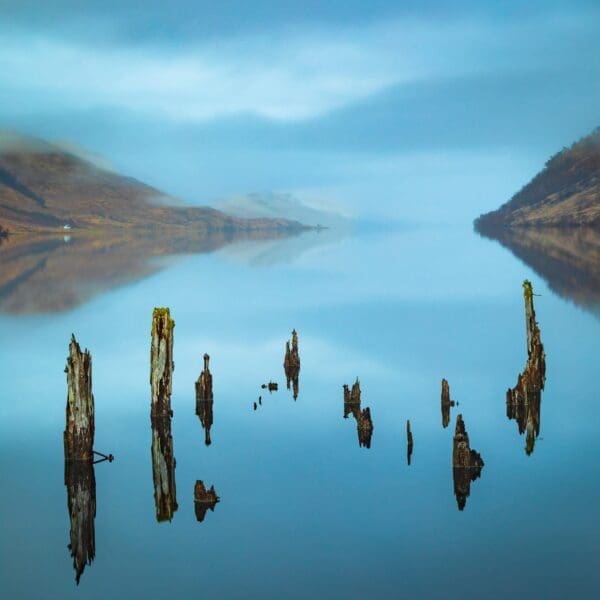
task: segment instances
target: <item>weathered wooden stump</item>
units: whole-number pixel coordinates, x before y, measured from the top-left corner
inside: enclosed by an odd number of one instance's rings
[[[75,577],[78,585],[86,565],[91,565],[95,555],[95,526],[94,521],[96,513],[96,487],[93,460],[65,460],[65,483],[67,490],[68,509],[70,521],[70,542],[68,546],[73,560],[73,567],[75,571]]]
[[[173,332],[175,323],[171,316],[168,308],[154,308],[151,335],[151,355],[150,359],[151,365],[150,373],[151,395],[151,415],[157,417],[171,416],[172,373],[174,369],[173,354]]]
[[[89,351],[82,352],[73,334],[69,346],[69,353],[65,370],[67,379],[66,427],[64,433],[65,460],[93,461],[94,430],[94,398],[92,392],[92,360]]]
[[[441,386],[441,402],[442,422],[443,428],[447,427],[450,421],[450,409],[456,404],[450,398],[450,391],[448,382],[446,379],[442,379]]]
[[[199,523],[203,521],[208,510],[214,511],[214,508],[220,499],[217,495],[213,485],[208,491],[206,488],[202,480],[197,480],[194,487],[194,501],[196,518]]]
[[[176,462],[174,456],[170,417],[151,418],[152,432],[152,444],[151,448],[155,505],[156,509],[157,522],[170,521],[177,509],[175,474]]]
[[[407,463],[409,467],[411,463],[411,458],[413,450],[413,433],[412,435],[410,420],[407,420],[406,426],[407,438]]]
[[[464,423],[462,415],[458,414],[456,422],[455,434],[453,441],[453,470],[454,492],[456,497],[459,510],[464,510],[467,498],[470,494],[470,484],[478,478],[484,465],[484,462],[479,453],[470,448],[469,439]]]
[[[208,354],[204,354],[204,368],[195,384],[196,394],[196,413],[200,420],[205,433],[205,443],[208,447],[211,443],[210,429],[213,423],[213,401],[212,378],[209,368],[209,362],[210,358]]]
[[[344,392],[344,403],[349,404],[360,404],[361,400],[361,391],[359,379],[358,377],[350,390],[348,384],[344,384],[343,388]]]
[[[536,439],[540,431],[541,394],[545,384],[545,353],[541,338],[541,333],[536,318],[533,302],[533,289],[529,280],[523,282],[524,294],[527,346],[527,360],[523,372],[518,375],[516,387],[506,390],[507,418],[516,420],[520,435],[527,431],[525,451],[528,455],[533,452]]]
[[[292,333],[291,347],[289,341],[286,341],[286,347],[284,361],[284,369],[286,377],[287,390],[292,389],[293,397],[295,401],[299,393],[299,383],[300,361],[298,346],[298,337],[295,328]]]
[[[359,446],[362,447],[370,448],[373,429],[373,424],[369,406],[361,411],[361,391],[358,377],[350,390],[347,384],[343,384],[344,402],[344,418],[347,418],[349,414],[352,414],[356,421]]]
[[[210,400],[213,398],[212,377],[209,368],[209,364],[210,356],[205,353],[203,358],[204,362],[204,367],[196,383],[196,397],[203,400]]]

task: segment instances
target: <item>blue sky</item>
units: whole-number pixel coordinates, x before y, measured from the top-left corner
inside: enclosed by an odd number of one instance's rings
[[[400,218],[417,216],[395,192],[388,197],[377,187],[396,172],[418,174],[453,163],[465,170],[480,170],[483,162],[490,165],[490,176],[502,170],[500,189],[481,209],[490,208],[534,174],[548,156],[598,125],[600,100],[600,6],[593,2],[403,2],[264,2],[165,2],[141,2],[0,2],[0,125],[51,139],[64,140],[105,156],[116,168],[193,202],[206,203],[228,194],[272,190],[289,191],[346,204],[355,212],[364,215],[368,189],[380,199],[374,212]],[[465,195],[466,214],[482,212]]]

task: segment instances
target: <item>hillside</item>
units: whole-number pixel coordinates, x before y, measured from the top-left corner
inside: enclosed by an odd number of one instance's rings
[[[507,227],[538,226],[562,227],[585,226],[600,228],[600,127],[569,147],[564,149],[547,161],[545,168],[506,203],[495,211],[480,216],[475,222],[476,229],[481,232],[493,234],[494,230]]]
[[[0,227],[12,234],[28,232],[61,232],[66,224],[75,232],[79,230],[152,229],[192,230],[196,232],[205,232],[272,229],[297,230],[304,228],[300,223],[282,219],[246,219],[229,215],[207,207],[183,206],[165,193],[132,179],[102,168],[58,146],[38,140],[0,131]]]

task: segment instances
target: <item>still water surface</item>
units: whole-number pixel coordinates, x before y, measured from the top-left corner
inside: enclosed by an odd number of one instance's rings
[[[599,317],[554,294],[541,277],[499,245],[476,236],[468,223],[455,226],[423,226],[319,238],[315,233],[288,240],[236,243],[211,253],[176,258],[146,277],[97,294],[84,304],[54,313],[0,315],[2,347],[0,366],[2,585],[6,598],[314,597],[319,598],[398,597],[591,597],[599,587],[600,399],[597,385],[600,332]],[[71,333],[92,352],[96,421],[96,449],[116,455],[115,462],[96,464],[95,557],[77,583],[68,544],[70,527],[62,445],[66,394],[64,367]],[[177,508],[170,521],[157,522],[152,469],[149,372],[150,321],[154,306],[170,306],[175,325],[172,428]],[[525,438],[506,414],[505,391],[514,385],[526,361],[525,324],[521,283],[526,277],[534,283],[537,316],[547,357],[547,380],[542,397],[540,434],[532,454],[525,453]],[[486,463],[461,512],[454,495],[452,451],[456,415],[462,413],[472,446]],[[355,419],[344,419],[343,386],[360,377],[363,408],[369,406],[374,427],[370,447],[360,447]],[[205,352],[210,354],[215,393],[210,447],[195,409],[195,385]],[[283,368],[284,348],[293,327],[298,331],[301,363],[297,400],[286,388]],[[221,501],[198,522],[193,504],[196,480],[214,487]],[[447,378],[454,401],[448,428],[441,427],[440,379]],[[411,421],[414,444],[410,467],[407,463],[406,419]],[[277,381],[280,389],[270,394],[260,384]]]

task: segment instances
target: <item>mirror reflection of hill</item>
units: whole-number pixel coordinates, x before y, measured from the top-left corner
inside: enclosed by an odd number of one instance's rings
[[[498,241],[545,279],[551,289],[560,296],[570,300],[600,317],[600,230],[588,227],[557,228],[549,227],[537,228],[529,227],[501,228],[492,230],[480,231],[481,235]]]
[[[161,263],[155,258],[212,252],[234,242],[254,242],[283,238],[295,233],[275,230],[225,231],[195,234],[183,229],[172,228],[155,232],[137,231],[135,235],[116,231],[101,235],[37,236],[14,235],[5,240],[0,249],[0,313],[28,314],[61,312],[72,309],[111,289],[148,276],[162,268]]]

